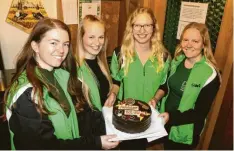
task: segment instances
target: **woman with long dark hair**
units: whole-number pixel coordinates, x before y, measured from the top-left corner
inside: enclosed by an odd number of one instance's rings
[[[79,131],[77,113],[83,109],[83,107],[87,102],[82,92],[81,82],[77,78],[76,64],[71,47],[71,34],[67,25],[64,23],[56,19],[45,18],[40,20],[34,27],[17,59],[16,68],[16,72],[12,79],[10,86],[7,89],[5,95],[5,101],[7,106],[6,114],[9,124],[9,128],[11,136],[11,143],[12,149],[61,149],[65,150],[70,149],[109,149],[114,147],[119,143],[107,141],[114,136],[80,136]]]

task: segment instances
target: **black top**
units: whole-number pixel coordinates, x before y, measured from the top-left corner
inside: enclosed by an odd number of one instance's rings
[[[176,111],[179,106],[187,81],[191,71],[191,69],[187,69],[184,65],[185,60],[179,64],[175,73],[170,77],[168,81],[168,85],[170,89],[167,99],[165,103],[165,111],[168,112]]]
[[[108,96],[109,91],[110,87],[109,83],[106,77],[103,73],[99,65],[98,66],[97,58],[93,59],[95,60],[85,59],[85,60],[91,70],[94,75],[94,78],[96,78],[98,87],[99,88],[99,92],[102,106],[104,106],[104,104]],[[113,84],[121,85],[119,83],[121,82],[114,80],[112,77]]]
[[[84,136],[71,140],[65,140],[57,138],[54,133],[54,128],[52,123],[48,116],[43,113],[41,117],[36,108],[36,105],[32,99],[31,96],[33,88],[29,87],[21,94],[17,100],[13,105],[12,112],[9,122],[10,129],[14,134],[13,141],[14,139],[14,144],[17,150],[23,150],[27,149],[38,150],[42,150],[46,149],[47,150],[51,149],[56,150],[69,150],[82,149],[80,150],[88,149],[90,150],[101,149],[101,140],[99,136],[89,135],[91,136]]]

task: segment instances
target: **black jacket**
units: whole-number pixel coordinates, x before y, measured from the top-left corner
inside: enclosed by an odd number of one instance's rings
[[[82,120],[78,121],[80,127],[79,129],[81,137],[71,140],[66,140],[58,139],[54,134],[54,128],[51,121],[49,120],[48,116],[44,114],[41,117],[36,108],[36,104],[31,99],[32,88],[27,88],[19,97],[13,105],[12,111],[12,115],[10,116],[9,123],[10,129],[14,134],[13,138],[15,147],[17,149],[25,149],[42,150],[46,149],[61,150],[59,149],[65,150],[74,149],[79,150],[77,149],[83,150],[87,149],[90,150],[94,150],[101,149],[101,142],[100,135],[105,133],[105,127],[104,120],[100,119],[101,115],[97,113],[97,116],[93,115],[91,113],[91,118],[86,123],[82,123]],[[84,112],[83,115],[87,119],[88,115]],[[92,125],[85,125],[87,123]],[[97,117],[97,121],[95,118]],[[83,116],[79,115],[81,117]],[[89,133],[86,132],[89,131]]]

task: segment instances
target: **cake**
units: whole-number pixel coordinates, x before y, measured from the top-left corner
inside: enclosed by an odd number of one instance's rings
[[[129,98],[122,101],[116,101],[116,102],[113,107],[113,113],[112,122],[116,129],[117,129],[123,132],[130,133],[139,133],[144,131],[148,129],[150,125],[151,121],[151,110],[150,106],[146,103],[141,101]]]

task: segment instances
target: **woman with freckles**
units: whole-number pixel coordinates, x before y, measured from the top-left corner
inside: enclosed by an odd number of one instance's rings
[[[170,74],[167,80],[167,84],[161,87],[156,94],[156,97],[160,99],[163,97],[162,101],[152,101],[150,102],[154,107],[157,102],[160,107],[161,116],[170,119],[166,125],[166,128],[169,134],[167,139],[164,144],[164,149],[169,150],[175,149],[176,150],[187,149],[185,150],[193,149],[196,147],[199,141],[200,135],[204,127],[205,120],[220,86],[221,78],[212,52],[209,34],[206,25],[200,23],[192,22],[185,27],[181,35],[179,44],[175,52],[175,55],[170,68]]]

